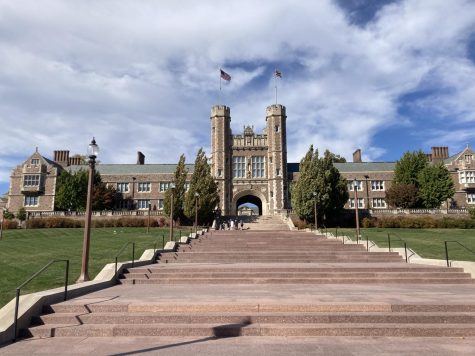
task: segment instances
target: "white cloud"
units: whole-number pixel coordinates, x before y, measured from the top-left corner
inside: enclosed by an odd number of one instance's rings
[[[388,149],[374,145],[374,137],[383,129],[396,125],[411,125],[415,131],[427,125],[417,117],[402,117],[398,110],[398,100],[403,95],[427,86],[446,90],[413,103],[460,123],[475,120],[473,105],[475,101],[474,65],[466,59],[466,43],[475,26],[475,2],[459,0],[401,1],[383,7],[372,22],[363,27],[351,25],[340,8],[330,0],[295,4],[289,0],[261,2],[236,0],[219,3],[212,1],[159,2],[149,1],[97,1],[68,2],[47,0],[14,2],[0,0],[0,173],[0,182],[8,182],[7,172],[14,166],[8,157],[27,157],[37,145],[47,157],[55,149],[69,149],[74,153],[83,151],[94,134],[102,148],[102,162],[135,162],[135,151],[141,150],[147,155],[147,162],[175,162],[183,151],[191,163],[199,146],[209,147],[209,108],[220,101],[232,107],[232,128],[238,133],[244,124],[253,124],[258,132],[265,126],[265,107],[274,102],[272,71],[277,65],[285,74],[279,85],[279,101],[287,106],[289,161],[297,161],[312,143],[322,150],[328,148],[349,158],[354,149],[360,147],[367,159],[379,159]],[[234,79],[219,92],[219,68],[226,69]],[[443,137],[435,133],[425,141]]]

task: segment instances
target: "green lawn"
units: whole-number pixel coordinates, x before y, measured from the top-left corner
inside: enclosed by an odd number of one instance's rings
[[[403,243],[397,239],[403,239],[409,247],[422,257],[438,259],[445,259],[445,250],[444,241],[457,241],[464,245],[471,250],[475,252],[475,230],[467,229],[408,229],[400,228],[396,229],[384,228],[369,228],[365,229],[361,229],[361,234],[365,242],[367,237],[370,241],[374,241],[379,247],[388,247],[388,233],[391,237],[391,247],[403,247]],[[448,243],[449,253],[450,260],[471,261],[475,261],[475,254],[471,253],[455,243]],[[355,229],[338,229],[338,236],[344,234],[350,237],[354,240],[356,235]],[[332,228],[327,230],[335,235],[335,229]]]
[[[53,259],[70,259],[70,266],[69,283],[73,284],[80,274],[83,237],[83,229],[58,229],[7,230],[3,232],[3,238],[0,242],[0,308],[10,301],[15,295],[15,288]],[[124,244],[128,242],[135,242],[135,259],[139,258],[145,249],[153,249],[156,242],[158,248],[162,248],[162,234],[165,238],[165,244],[169,239],[169,228],[151,228],[148,235],[145,228],[97,228],[91,230],[89,274],[91,279],[95,277],[105,264],[114,262],[115,257]],[[46,271],[22,290],[22,294],[61,286],[64,282],[64,263],[55,263]],[[119,257],[119,261],[131,260],[132,256],[132,247],[130,244]],[[190,231],[190,227],[182,230],[177,228],[174,235],[178,238],[180,231],[187,235]]]

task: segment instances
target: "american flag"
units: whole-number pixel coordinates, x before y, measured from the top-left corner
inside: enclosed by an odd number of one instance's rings
[[[282,78],[282,72],[276,69],[275,72],[275,77]]]
[[[225,72],[221,69],[220,68],[221,78],[227,81],[231,81],[231,76],[227,73]]]

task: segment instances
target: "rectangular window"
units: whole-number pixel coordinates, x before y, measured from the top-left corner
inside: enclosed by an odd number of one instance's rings
[[[372,191],[384,191],[384,181],[380,180],[372,180],[371,183],[371,187]]]
[[[163,210],[164,208],[164,199],[158,199],[158,210]]]
[[[471,204],[475,204],[475,193],[467,193],[467,203]]]
[[[37,196],[25,196],[24,202],[24,206],[38,206],[39,202],[39,197]]]
[[[234,156],[233,159],[233,178],[244,178],[245,176],[245,157],[243,156]]]
[[[40,176],[38,175],[25,175],[24,178],[24,186],[39,186],[40,180]]]
[[[280,176],[280,169],[278,168],[276,168],[276,175],[279,176]]]
[[[118,209],[128,209],[129,207],[129,200],[122,200],[118,201]]]
[[[255,178],[261,178],[265,177],[265,161],[264,156],[254,156],[251,158],[252,166],[252,177]]]
[[[359,209],[363,209],[364,207],[364,198],[358,198],[358,207]],[[355,200],[354,198],[350,198],[348,204],[349,204],[349,208],[354,209],[355,207]]]
[[[221,177],[222,175],[222,169],[218,169],[218,177]]]
[[[129,192],[129,183],[117,183],[117,192],[121,193],[125,193]]]
[[[471,159],[471,155],[465,155],[464,158],[465,162],[470,163]]]
[[[354,187],[355,183],[354,181],[349,181],[348,184],[348,190],[350,191],[354,191]],[[362,181],[356,181],[357,189],[358,191],[362,191],[363,190],[363,186]]]
[[[386,203],[384,199],[385,198],[373,198],[372,201],[372,207],[375,208],[386,208]]]
[[[463,184],[468,183],[475,183],[475,171],[459,171],[459,182]]]
[[[39,165],[40,161],[39,159],[32,159],[31,162],[32,165]]]
[[[139,182],[138,185],[138,192],[150,192],[151,190],[151,183],[149,182]]]
[[[168,190],[170,185],[170,182],[160,182],[159,186],[159,190],[160,192],[164,192]]]
[[[149,208],[150,200],[146,199],[140,199],[136,200],[136,205],[137,209],[147,209]]]

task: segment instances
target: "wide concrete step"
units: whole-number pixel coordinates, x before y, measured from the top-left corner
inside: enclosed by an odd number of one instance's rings
[[[444,278],[465,278],[470,279],[471,275],[467,273],[454,273],[448,274],[444,272],[400,272],[396,270],[392,272],[305,272],[217,272],[190,272],[172,273],[164,271],[148,273],[123,273],[123,279],[141,279],[178,278],[269,278],[357,278]]]
[[[226,258],[233,257],[246,257],[250,258],[255,257],[294,257],[298,258],[315,257],[349,257],[358,256],[391,257],[401,257],[397,252],[377,252],[355,251],[312,251],[290,252],[256,251],[243,252],[239,253],[235,251],[214,250],[210,252],[197,252],[193,251],[189,252],[173,253],[165,253],[161,255],[165,257],[172,255],[171,256],[190,258],[198,258],[205,257],[203,258],[226,257]]]
[[[72,326],[80,324],[169,324],[177,323],[184,324],[216,323],[227,324],[241,323],[245,320],[251,323],[293,324],[318,323],[391,323],[448,323],[475,324],[475,313],[453,313],[449,314],[441,312],[429,313],[417,313],[413,312],[403,313],[378,313],[372,312],[336,313],[252,313],[245,314],[241,313],[198,313],[194,314],[160,313],[140,313],[91,313],[87,314],[69,313],[57,313],[44,315],[32,319],[35,325],[60,324],[66,324]]]
[[[186,265],[182,266],[166,266],[158,264],[145,267],[138,267],[126,269],[124,273],[168,273],[172,274],[183,273],[214,273],[218,272],[227,273],[233,273],[237,272],[244,273],[262,273],[266,272],[279,273],[320,273],[341,272],[356,273],[375,272],[379,273],[386,272],[413,272],[464,273],[463,268],[459,268],[453,267],[449,268],[445,267],[413,265],[409,264],[394,263],[390,264],[381,264],[376,266],[366,267],[359,265],[346,266],[340,265],[336,266],[331,264],[327,266],[317,267],[281,267],[275,266],[245,267],[247,264],[236,265],[231,267],[227,266],[191,266]]]
[[[159,259],[160,263],[207,263],[205,262],[214,263],[241,263],[245,262],[260,263],[313,263],[317,262],[324,263],[345,263],[368,262],[366,263],[396,262],[400,261],[402,264],[402,258],[398,257],[375,257],[369,256],[335,257],[331,258],[325,257],[309,257],[305,258],[291,257],[257,257],[255,258],[242,256],[238,258],[221,257],[209,258],[204,257],[200,258],[172,257]]]
[[[81,337],[146,336],[190,336],[213,337],[246,336],[375,336],[408,337],[462,337],[475,336],[475,326],[471,324],[407,324],[403,323],[391,324],[358,323],[310,324],[253,324],[246,320],[241,323],[227,324],[212,323],[208,324],[160,324],[114,325],[106,324],[65,326],[61,324],[57,325],[44,325],[30,328],[26,332],[26,336],[43,337]]]
[[[250,277],[244,278],[184,278],[180,277],[174,278],[160,278],[148,279],[144,278],[134,279],[120,279],[121,284],[165,284],[208,284],[212,285],[219,284],[475,284],[474,280],[467,278],[413,278],[409,276],[402,278],[376,278],[372,277],[364,278],[290,278],[254,278]]]

